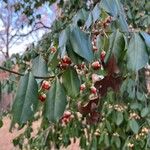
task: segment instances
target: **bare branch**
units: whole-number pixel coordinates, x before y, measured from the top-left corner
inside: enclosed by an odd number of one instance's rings
[[[1,48],[0,51],[4,56],[5,58],[6,56],[6,54],[5,53]]]
[[[20,76],[24,76],[25,74],[14,71],[8,69],[4,67],[0,66],[0,69],[6,71]],[[48,76],[46,77],[34,76],[36,79],[46,79],[55,78],[55,76]]]
[[[51,29],[51,27],[45,25],[43,22],[39,21],[40,22],[35,23],[35,26],[39,24],[43,25],[42,26],[42,28]]]

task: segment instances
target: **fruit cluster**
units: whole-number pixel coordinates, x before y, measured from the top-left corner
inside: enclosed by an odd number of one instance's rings
[[[60,121],[64,127],[65,126],[74,118],[74,117],[70,111],[65,111],[63,115],[60,120]]]
[[[103,49],[100,54],[100,61],[98,61],[98,60],[93,62],[91,65],[91,66],[94,70],[98,70],[101,69],[102,65],[103,62],[104,64],[105,55],[106,57],[106,53]]]
[[[44,80],[41,85],[39,92],[39,97],[38,97],[41,102],[44,102],[46,99],[46,94],[45,94],[47,90],[49,90],[51,86],[51,85],[49,81]]]
[[[90,93],[95,95],[96,93],[97,95],[97,89],[93,86],[91,86],[90,89]],[[80,87],[80,93],[81,93],[86,89],[86,85],[85,84],[81,84]]]
[[[60,61],[59,63],[59,67],[62,69],[67,69],[71,64],[72,63],[70,57],[69,58],[66,54]]]
[[[108,16],[103,22],[102,24],[104,28],[108,27],[109,25],[112,21],[112,17],[110,16]]]
[[[50,49],[50,51],[52,54],[56,52],[57,50],[55,46],[51,46]]]

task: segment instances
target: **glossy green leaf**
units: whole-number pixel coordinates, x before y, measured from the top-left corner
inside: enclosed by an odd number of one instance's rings
[[[69,57],[70,57],[72,62],[75,64],[81,64],[84,60],[84,58],[83,58],[76,53],[72,50],[72,46],[71,46],[70,42],[68,42],[67,47],[67,53]]]
[[[97,3],[94,8],[89,14],[87,19],[85,23],[85,25],[87,29],[100,18],[100,12],[101,14],[100,5],[101,4]]]
[[[76,53],[83,58],[90,62],[93,60],[93,56],[92,47],[90,39],[90,36],[84,32],[82,31],[77,27],[73,27],[73,28],[70,34],[70,42],[72,46],[74,52]]]
[[[137,109],[141,110],[142,106],[143,105],[137,102],[135,102],[130,104],[130,108],[136,110]]]
[[[148,55],[146,50],[146,46],[144,42],[138,33],[134,33],[129,43],[129,46],[127,52],[128,61],[127,62],[127,67],[130,69],[134,71],[137,71],[146,65],[148,61]]]
[[[146,99],[145,93],[138,91],[136,91],[136,96],[138,100],[145,102],[147,98]]]
[[[103,0],[100,2],[100,6],[107,12],[113,16],[117,16],[118,12],[118,9],[116,4],[116,0]]]
[[[101,49],[105,50],[109,49],[109,41],[110,41],[106,36],[102,36],[101,35],[97,36],[97,38],[96,45],[99,50],[103,50]]]
[[[84,9],[82,7],[82,10],[81,8],[73,18],[74,25],[75,23],[77,26],[77,22],[80,20],[81,21],[86,21],[88,16],[89,12],[88,12]]]
[[[120,2],[120,0],[115,0],[118,11],[118,15],[117,20],[120,30],[124,32],[128,33],[128,25],[126,19],[126,17],[123,6]]]
[[[65,90],[63,86],[60,82],[58,78],[57,78],[52,85],[52,86],[48,92],[47,94],[47,98],[45,104],[44,112],[44,116],[51,122],[55,122],[59,121],[60,118],[63,114],[66,107],[66,101],[67,103],[65,92]]]
[[[104,142],[107,148],[108,147],[110,146],[110,141],[108,133],[106,133],[104,137]]]
[[[98,141],[98,144],[100,144],[104,141],[104,137],[105,135],[103,131],[102,135],[101,133]]]
[[[146,107],[142,109],[141,112],[141,117],[145,117],[149,114],[150,110],[148,107]]]
[[[117,30],[117,31],[113,33],[110,35],[110,39],[108,40],[110,40],[109,44],[110,42],[109,48],[112,52],[112,54],[113,52],[118,62],[123,61],[121,60],[120,59],[125,48],[125,42],[123,34],[121,33]]]
[[[97,149],[97,137],[95,135],[92,139],[91,149],[93,150]]]
[[[121,141],[119,137],[116,137],[115,143],[118,149],[121,147]]]
[[[29,74],[26,74],[22,77],[21,77],[18,88],[14,103],[13,102],[12,111],[12,115],[13,117],[12,122],[12,126],[15,123],[17,123],[21,125],[25,123],[29,120],[32,119],[37,107],[38,101],[38,86],[36,81],[32,73],[27,73]]]
[[[33,58],[32,65],[32,71],[33,75],[38,76],[44,77],[47,76],[48,70],[47,69],[47,65],[45,61],[41,55],[37,56],[34,60]]]
[[[85,23],[85,25],[87,29],[92,25],[93,21],[92,11],[91,13],[90,11],[88,18]]]
[[[79,93],[80,83],[80,79],[79,81],[78,75],[75,69],[71,68],[68,69],[64,72],[62,76],[62,80],[63,84],[67,91],[67,94],[72,97],[76,97]]]
[[[139,130],[139,126],[136,120],[135,119],[131,119],[130,121],[129,119],[129,125],[132,131],[136,134],[137,134]]]
[[[123,121],[123,116],[122,112],[117,112],[116,124],[119,126]]]
[[[100,15],[101,12],[100,7],[99,5],[101,4],[97,3],[92,11],[93,20],[93,24],[94,23],[99,19]]]
[[[150,53],[150,35],[148,33],[144,32],[140,32],[140,33],[144,39],[145,42],[148,50],[149,55]]]
[[[110,121],[109,123],[109,119],[108,122],[106,119],[106,126],[109,132],[112,132],[112,127]]]
[[[58,50],[54,53],[49,55],[48,63],[51,68],[53,68],[57,67],[58,63],[59,65],[59,60],[57,59],[58,55]]]
[[[59,38],[59,50],[61,54],[61,59],[66,53],[66,49],[67,43],[69,39],[70,29],[70,27],[69,27],[65,29],[60,33]]]
[[[61,32],[59,36],[59,46],[60,48],[65,45],[66,45],[66,44],[68,40],[69,32],[69,28],[67,28]]]
[[[120,30],[124,32],[128,32],[128,25],[126,21],[126,18],[122,4],[121,5],[120,0],[102,0],[100,3],[100,5],[102,8],[103,9],[112,16],[115,17],[116,20],[119,26]]]
[[[80,146],[83,150],[86,146],[86,137],[85,136],[81,136],[80,139]]]

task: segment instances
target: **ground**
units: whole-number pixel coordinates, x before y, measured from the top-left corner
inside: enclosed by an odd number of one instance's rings
[[[14,138],[22,132],[23,131],[15,131],[12,133],[9,132],[10,123],[10,119],[7,117],[6,116],[3,120],[3,124],[4,124],[2,128],[0,128],[0,150],[16,150],[16,148],[14,148],[12,142],[13,138]]]
[[[19,130],[19,131],[16,130],[11,133],[9,131],[10,124],[11,122],[9,118],[8,117],[4,117],[3,120],[3,124],[4,124],[2,128],[0,128],[0,150],[19,150],[18,148],[14,147],[12,142],[14,138],[23,132],[23,130]],[[78,142],[74,144],[72,144],[66,149],[60,149],[63,150],[79,150]],[[34,135],[37,131],[37,127],[38,129],[40,125],[40,122],[35,122],[33,126],[34,126],[34,133],[33,133]]]

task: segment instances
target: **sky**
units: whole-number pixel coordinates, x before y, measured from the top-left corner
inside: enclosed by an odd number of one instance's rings
[[[29,45],[34,42],[36,43],[41,38],[45,32],[42,28],[41,30],[40,30],[34,34],[31,35],[26,38],[26,37],[22,40],[24,41],[18,42],[11,47],[10,50],[10,55],[14,54],[15,53],[23,53],[27,47]],[[55,14],[55,5],[52,5],[51,8],[47,7],[49,6],[45,4],[44,6],[39,8],[37,11],[37,13],[40,13],[42,18],[42,22],[47,26],[50,26],[55,19],[56,15]],[[25,27],[22,31],[22,33],[29,33],[27,32],[31,30],[31,27]],[[4,28],[2,23],[0,19],[0,34],[1,32]],[[1,8],[1,3],[0,6]],[[5,13],[4,14],[5,16]]]
[[[27,37],[29,38],[25,38],[25,40],[19,44],[17,44],[12,47],[10,51],[10,54],[17,53],[23,53],[27,46],[33,42],[36,42],[34,43],[39,42],[37,41],[41,39],[40,38],[44,35],[45,31],[41,29],[41,30],[38,31],[35,37],[34,35],[32,36]],[[53,5],[52,7],[50,10],[49,8],[46,4],[44,7],[44,8],[45,9],[41,8],[37,11],[41,13],[41,14],[46,14],[47,12],[47,16],[45,16],[43,15],[43,20],[44,24],[49,26],[50,22],[52,25],[53,20],[54,22],[55,15],[53,11],[51,9],[53,9]],[[25,34],[29,29],[30,31],[29,27],[28,30],[26,27],[24,30]],[[44,18],[44,16],[45,17],[45,21]]]
[[[37,35],[39,36],[29,36],[29,37],[24,39],[23,41],[19,43],[19,41],[17,44],[13,45],[11,49],[10,50],[10,55],[15,54],[13,53],[18,53],[22,54],[25,50],[27,47],[28,46],[32,43],[34,42],[38,42],[39,39],[40,41],[40,39],[44,33],[41,29],[40,32],[39,30]]]

